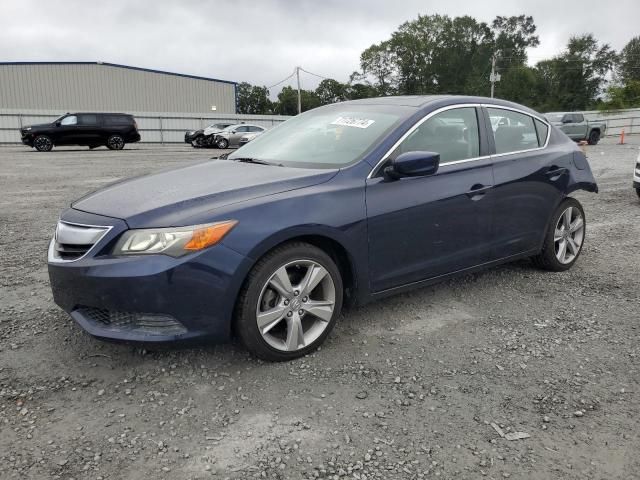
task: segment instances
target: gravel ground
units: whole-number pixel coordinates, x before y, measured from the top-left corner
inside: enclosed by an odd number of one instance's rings
[[[59,213],[76,196],[119,178],[201,161],[216,153],[180,146],[128,148],[124,151],[71,149],[42,154],[23,147],[0,147],[0,478],[183,479],[314,478],[397,479],[432,478],[623,479],[640,478],[640,346],[638,342],[640,203],[631,186],[632,170],[640,145],[640,138],[634,137],[632,145],[618,146],[611,139],[587,150],[601,194],[577,194],[585,207],[589,230],[583,254],[571,272],[553,274],[537,270],[526,260],[346,311],[320,352],[283,365],[258,362],[236,345],[145,350],[140,347],[102,343],[86,334],[53,304],[47,277],[45,251]]]

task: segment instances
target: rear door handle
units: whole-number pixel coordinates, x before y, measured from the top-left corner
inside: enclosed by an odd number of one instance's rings
[[[492,186],[487,186],[480,184],[474,184],[468,192],[466,192],[466,195],[473,200],[478,200],[484,197],[488,190],[492,189]]]

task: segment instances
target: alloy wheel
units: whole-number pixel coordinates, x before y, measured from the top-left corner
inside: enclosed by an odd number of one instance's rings
[[[48,137],[44,136],[40,136],[36,138],[35,142],[35,146],[38,151],[47,151],[51,149],[52,147],[52,143],[50,139]]]
[[[124,146],[124,141],[122,137],[118,136],[113,136],[108,139],[108,147],[114,150],[119,150],[123,148]]]
[[[262,337],[271,347],[280,351],[293,352],[308,346],[321,336],[331,321],[336,303],[336,291],[333,279],[327,269],[315,261],[307,260],[297,260],[283,265],[274,272],[263,287],[259,296],[256,311],[257,326]]]
[[[568,264],[575,260],[581,249],[584,238],[584,219],[579,209],[572,206],[570,206],[561,214],[555,227],[554,240],[556,257],[561,264]]]

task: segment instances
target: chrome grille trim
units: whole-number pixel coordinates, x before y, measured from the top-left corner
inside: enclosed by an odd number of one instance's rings
[[[109,226],[91,225],[67,222],[60,220],[59,219],[54,236],[50,243],[48,251],[48,261],[51,263],[67,263],[77,261],[87,256],[114,226]],[[64,245],[83,247],[81,246],[87,246],[86,251],[76,258],[68,259],[62,258],[60,252],[65,250]]]

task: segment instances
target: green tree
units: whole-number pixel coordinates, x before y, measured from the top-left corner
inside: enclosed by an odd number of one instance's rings
[[[382,95],[388,95],[394,91],[396,80],[396,72],[397,60],[390,41],[385,41],[378,44],[375,44],[363,51],[360,57],[360,63],[364,76],[369,75],[376,79],[378,93]]]
[[[284,86],[278,96],[278,100],[275,106],[276,113],[283,115],[297,115],[298,113],[297,107],[298,97],[297,89],[295,89],[290,86]],[[317,94],[313,91],[301,90],[301,106],[303,112],[320,106],[323,104]]]
[[[540,75],[541,83],[538,93],[541,98],[545,98],[546,109],[557,110],[581,110],[589,108],[595,105],[606,81],[606,76],[612,71],[616,58],[616,54],[607,43],[600,45],[593,35],[589,34],[580,36],[571,37],[565,51],[553,59],[541,62],[537,65]]]
[[[640,107],[640,80],[630,80],[623,85],[611,85],[607,91],[607,99],[599,105],[599,110],[608,110],[632,108]]]
[[[245,114],[267,114],[272,113],[272,104],[269,98],[269,90],[265,87],[253,86],[245,81],[237,85],[237,106],[238,113]]]
[[[620,53],[619,59],[617,67],[617,71],[623,82],[640,81],[640,36],[636,36],[627,43]]]
[[[321,104],[329,104],[339,102],[345,100],[346,90],[346,85],[333,79],[323,79],[315,90],[316,94],[320,100]]]

